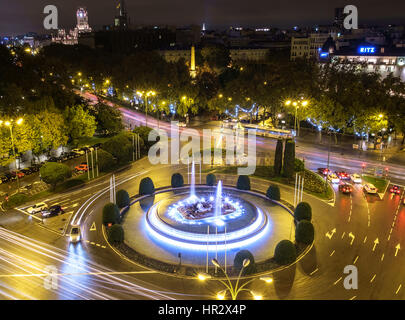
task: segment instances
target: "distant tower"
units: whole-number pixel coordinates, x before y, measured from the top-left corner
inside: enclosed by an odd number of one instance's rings
[[[129,21],[129,20],[124,0],[120,0],[117,6],[117,10],[118,10],[117,14],[115,18],[114,24],[115,28],[122,30],[124,30],[128,29]]]
[[[89,26],[88,19],[88,13],[86,9],[87,8],[79,7],[76,14],[77,18],[77,25],[76,27],[78,32],[81,33],[87,33],[92,31],[91,27]]]
[[[195,78],[196,76],[196,66],[195,51],[195,47],[196,46],[192,45],[191,49],[191,53],[190,70],[190,74],[192,78]]]

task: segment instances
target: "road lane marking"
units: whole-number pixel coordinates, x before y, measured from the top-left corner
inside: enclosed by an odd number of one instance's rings
[[[395,294],[397,295],[400,290],[402,286],[402,284],[400,284]]]
[[[311,276],[318,271],[318,268],[317,268],[309,274],[311,275]]]
[[[382,262],[384,259],[384,254],[383,252],[381,259]]]
[[[342,277],[341,277],[336,281],[335,281],[333,285],[336,285],[341,279],[342,281]]]
[[[374,275],[370,281],[370,283],[372,283],[376,277],[376,274],[374,274]]]
[[[363,243],[366,243],[367,239],[367,236],[365,236]]]
[[[376,247],[379,243],[379,239],[377,237],[375,241],[374,240],[374,245],[372,251],[374,252],[376,248]]]
[[[335,250],[333,250],[330,255],[330,257],[334,255],[333,254],[335,253]]]
[[[348,300],[353,300],[358,296],[353,296],[353,297]]]
[[[359,256],[357,256],[354,261],[353,264],[356,264],[357,260],[358,260]]]

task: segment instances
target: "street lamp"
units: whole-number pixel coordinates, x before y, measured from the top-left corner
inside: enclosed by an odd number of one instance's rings
[[[17,160],[15,150],[14,142],[13,129],[13,124],[14,120],[9,120],[11,121],[5,121],[4,124],[5,126],[10,128],[10,133],[12,144],[13,155],[15,159],[16,163],[15,162],[16,172],[16,178],[17,180],[18,194],[20,190],[19,175],[18,176]],[[20,125],[24,122],[23,118],[19,118],[15,123],[18,125]],[[0,126],[3,122],[2,119],[1,121],[0,119]]]
[[[285,102],[285,106],[290,106],[291,104],[295,107],[295,111],[294,128],[294,132],[298,131],[297,130],[298,125],[297,116],[298,109],[300,105],[303,107],[304,107],[308,106],[309,102],[306,100],[296,101],[288,100]],[[299,131],[297,135],[296,133],[296,137],[298,135],[299,137]]]

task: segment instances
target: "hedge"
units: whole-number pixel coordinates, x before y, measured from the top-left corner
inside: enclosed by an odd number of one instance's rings
[[[306,202],[302,202],[298,204],[294,211],[294,216],[295,220],[299,222],[299,221],[304,220],[311,221],[312,217],[312,209],[310,205]]]
[[[120,211],[117,205],[112,203],[109,203],[105,205],[103,209],[103,224],[107,225],[108,223],[116,224],[120,223]]]
[[[275,249],[275,251],[274,258],[277,263],[281,265],[287,265],[294,262],[296,260],[297,256],[296,248],[294,244],[291,241],[287,240],[281,240],[277,245]]]
[[[238,271],[239,273],[243,266],[243,262],[245,259],[249,259],[250,261],[249,265],[246,267],[242,273],[243,275],[247,275],[252,274],[256,272],[256,267],[254,257],[252,253],[250,251],[246,250],[241,250],[235,255],[234,262],[234,269]]]
[[[179,173],[174,173],[171,178],[171,184],[172,188],[176,188],[183,187],[184,185],[184,181],[183,176]]]
[[[115,244],[119,244],[123,242],[124,240],[124,231],[121,225],[117,224],[115,224],[108,229],[108,237],[109,241]]]
[[[213,174],[211,173],[206,176],[206,185],[208,186],[212,186],[216,185],[216,176]]]
[[[21,193],[17,193],[9,197],[8,201],[6,202],[4,202],[6,208],[13,208],[17,206],[21,205],[28,201],[28,196],[25,194]]]
[[[116,194],[116,201],[117,205],[120,209],[125,207],[129,205],[130,203],[130,198],[128,192],[125,190],[118,190]]]
[[[300,172],[304,171],[305,167],[305,165],[303,161],[299,159],[296,158],[295,160],[294,167],[294,171],[296,172]]]
[[[147,177],[142,179],[139,186],[139,194],[142,195],[149,195],[154,193],[155,192],[155,188],[153,182],[151,178]]]
[[[274,185],[270,185],[267,191],[266,195],[269,199],[277,201],[280,201],[281,197],[280,192],[280,188],[278,186]]]
[[[111,153],[101,149],[98,149],[97,153],[98,163],[98,168],[100,172],[106,172],[112,169],[116,166],[116,161]]]
[[[301,220],[296,227],[295,236],[296,241],[305,244],[309,245],[310,244],[314,241],[314,228],[313,224],[309,221],[305,220]]]
[[[251,186],[250,185],[250,179],[249,177],[245,175],[242,175],[238,177],[237,184],[237,189],[242,190],[250,190]]]

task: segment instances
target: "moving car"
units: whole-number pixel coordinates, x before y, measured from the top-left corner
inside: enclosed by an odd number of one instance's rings
[[[76,165],[75,170],[78,172],[86,172],[88,171],[88,167],[87,164],[81,164],[77,166]]]
[[[349,180],[350,178],[349,174],[348,173],[343,171],[338,171],[340,172],[336,172],[336,173],[339,178],[339,179],[344,180]]]
[[[390,189],[390,193],[399,194],[401,193],[401,190],[399,186],[397,185],[393,185]]]
[[[328,180],[333,183],[339,183],[340,181],[339,177],[335,174],[332,173],[328,175]]]
[[[38,203],[26,209],[26,211],[30,214],[34,214],[42,211],[48,208],[48,206],[43,202],[39,203]]]
[[[318,168],[317,171],[318,169],[318,173],[325,176],[329,174],[328,173],[331,171],[329,169],[325,168]]]
[[[355,173],[350,175],[350,179],[355,183],[362,183],[362,179],[360,175]]]
[[[63,214],[65,212],[61,206],[59,205],[56,205],[52,206],[48,209],[46,209],[41,212],[42,216],[42,217],[46,218]]]
[[[346,183],[343,183],[339,185],[339,191],[345,194],[350,194],[352,191],[352,186],[350,184]]]
[[[81,235],[80,226],[78,225],[72,225],[72,228],[70,234],[70,242],[75,243],[79,242],[81,239]]]
[[[378,190],[377,189],[374,185],[370,183],[366,183],[364,186],[364,191],[367,193],[372,194],[376,194]]]

